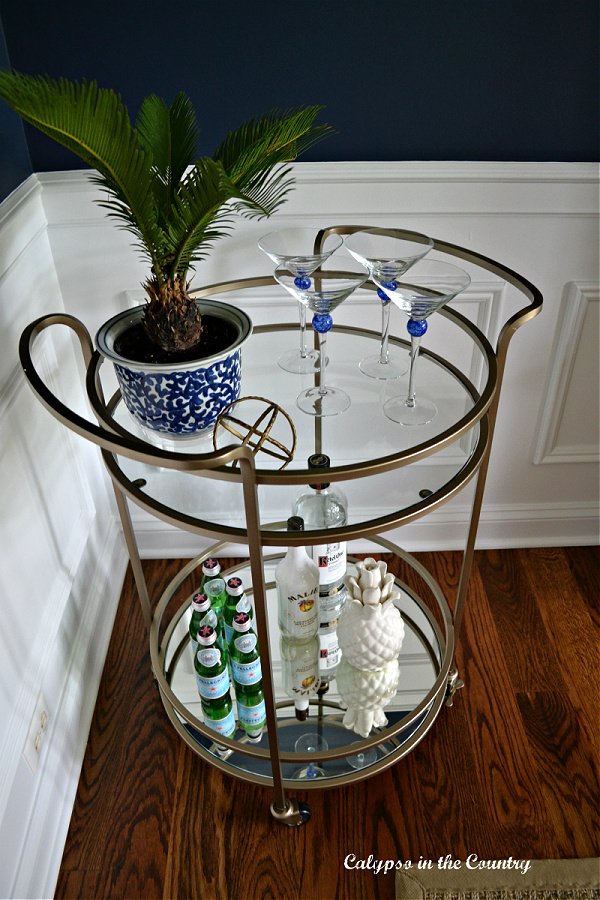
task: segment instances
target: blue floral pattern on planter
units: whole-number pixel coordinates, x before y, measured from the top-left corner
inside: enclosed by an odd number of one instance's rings
[[[197,365],[194,369],[157,372],[136,371],[117,364],[114,366],[125,403],[132,416],[143,427],[162,433],[183,437],[191,437],[206,429],[213,427],[221,411],[228,405],[239,398],[241,385],[241,348],[227,357],[208,366]]]

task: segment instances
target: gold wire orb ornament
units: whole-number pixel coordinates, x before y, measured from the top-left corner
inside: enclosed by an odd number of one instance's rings
[[[284,469],[293,459],[296,446],[296,432],[290,416],[274,402],[262,397],[248,396],[232,402],[221,412],[216,421],[213,433],[213,449],[218,450],[218,433],[220,427],[241,441],[243,446],[249,446],[255,457],[260,451],[275,459],[283,461],[279,468]],[[274,436],[273,432],[281,432],[281,424],[285,419],[291,433],[291,447],[287,447],[282,441]],[[258,408],[259,414],[252,424],[240,418],[236,408],[245,403],[245,413],[255,415]],[[234,460],[233,467],[238,464]]]

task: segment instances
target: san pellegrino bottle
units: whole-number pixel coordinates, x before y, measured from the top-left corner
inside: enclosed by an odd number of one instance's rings
[[[198,648],[197,635],[198,631],[202,625],[209,625],[216,629],[217,623],[217,617],[215,613],[211,608],[210,599],[204,594],[198,591],[192,597],[191,605],[192,611],[189,628],[190,640],[195,658]]]
[[[210,600],[211,607],[217,618],[217,642],[224,654],[227,655],[227,644],[225,636],[224,615],[224,609],[227,597],[225,581],[221,577],[217,577],[205,582],[203,590]]]
[[[230,644],[233,633],[233,620],[235,615],[239,612],[246,612],[252,620],[253,614],[251,604],[244,591],[242,580],[238,577],[234,576],[227,581],[226,588],[227,595],[223,613],[224,619],[225,637],[228,649]]]
[[[229,656],[237,703],[238,720],[251,741],[260,741],[266,718],[266,711],[262,686],[262,672],[257,637],[252,627],[252,620],[247,612],[238,612],[233,619],[233,633],[229,648]]]
[[[220,575],[220,564],[218,559],[214,558],[207,558],[202,565],[202,577],[199,590],[204,593],[204,587],[207,581],[214,579]]]
[[[346,542],[330,542],[326,544],[317,544],[312,547],[312,557],[317,563],[319,570],[319,604],[320,672],[323,688],[335,675],[341,654],[337,640],[337,620],[346,601],[347,590],[343,582],[347,567],[347,553]],[[318,483],[309,485],[309,491],[301,494],[293,504],[293,514],[303,517],[306,530],[312,530],[341,527],[347,524],[347,500],[342,490],[321,479]],[[324,472],[330,465],[330,458],[325,454],[314,454],[307,459],[309,468],[321,471],[321,476],[325,478]]]
[[[309,698],[317,693],[320,685],[319,670],[319,638],[315,635],[310,641],[302,644],[292,644],[282,638],[280,642],[280,649],[282,664],[283,688],[286,694],[294,701],[296,718],[301,721],[307,720],[309,705]]]
[[[278,564],[275,571],[278,603],[278,619],[281,635],[289,643],[306,643],[316,636],[319,626],[319,578],[317,565],[309,558],[304,547],[289,547],[286,555]],[[293,532],[304,531],[304,523],[302,518],[296,516],[288,519],[287,523],[288,531]]]
[[[230,683],[227,662],[217,643],[217,633],[212,626],[204,625],[198,631],[197,638],[199,647],[195,659],[196,679],[202,707],[205,724],[216,732],[226,737],[232,737],[235,732],[236,726],[230,690]]]

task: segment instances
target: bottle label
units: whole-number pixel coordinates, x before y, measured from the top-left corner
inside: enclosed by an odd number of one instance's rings
[[[264,700],[260,701],[258,705],[252,706],[247,706],[241,703],[238,698],[237,710],[240,724],[246,731],[250,732],[261,729],[264,725],[266,718],[266,709]]]
[[[282,666],[284,678],[284,688],[290,697],[308,697],[314,695],[318,689],[320,681],[318,674],[319,659],[315,654],[315,658],[301,659],[292,661],[282,660]]]
[[[319,571],[319,585],[329,585],[341,581],[346,574],[347,563],[346,542],[339,542],[329,544],[315,545],[313,549],[313,558],[317,563]]]
[[[228,738],[234,734],[236,727],[235,717],[231,709],[228,714],[223,719],[213,719],[206,715],[204,717],[204,722],[206,726]]]
[[[319,634],[319,641],[320,652],[319,659],[319,670],[321,674],[324,674],[337,666],[341,657],[341,652],[338,641],[337,632],[334,630],[327,634]]]
[[[240,652],[247,653],[253,652],[257,644],[257,639],[256,635],[251,633],[252,634],[243,634],[234,639],[234,645]]]
[[[207,611],[205,615],[201,620],[199,626],[200,627],[207,625],[216,629],[218,620],[215,612],[212,608]]]
[[[318,627],[318,607],[317,603],[318,595],[318,587],[316,584],[313,589],[288,595],[283,610],[280,603],[280,610],[285,616],[284,620],[279,622],[284,637],[289,637],[290,640],[296,639],[307,640],[311,638]]]
[[[239,662],[232,658],[231,663],[234,681],[243,686],[254,685],[260,682],[262,675],[260,659],[245,663]]]
[[[203,675],[196,672],[197,687],[201,697],[205,699],[213,699],[223,696],[229,688],[229,674],[226,666],[222,672],[214,676]],[[221,654],[219,650],[214,648],[206,648],[198,651],[197,658],[201,665],[207,668],[211,668],[221,662]],[[207,659],[215,661],[210,662],[206,662]]]

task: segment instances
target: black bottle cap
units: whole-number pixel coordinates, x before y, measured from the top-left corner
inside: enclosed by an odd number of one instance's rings
[[[330,467],[330,458],[325,454],[313,454],[308,459],[308,465],[310,469],[325,469]],[[309,484],[310,487],[316,490],[328,488],[330,483],[321,483],[319,484]]]
[[[297,516],[293,516],[287,519],[287,531],[304,531],[304,521],[302,517]]]

